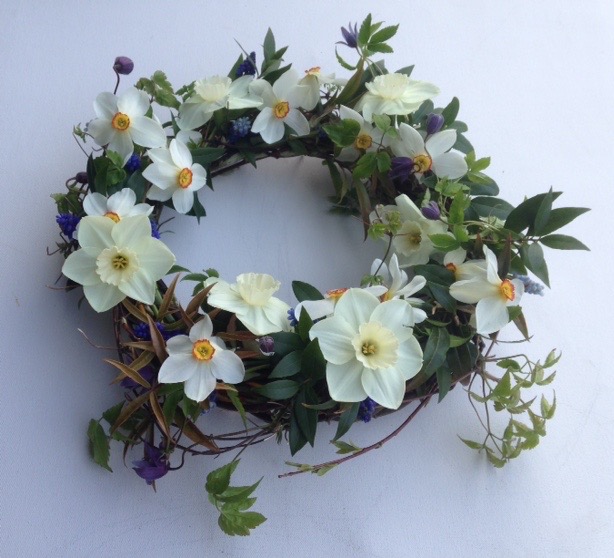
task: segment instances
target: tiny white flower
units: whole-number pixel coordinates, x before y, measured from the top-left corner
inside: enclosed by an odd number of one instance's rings
[[[438,177],[454,179],[459,178],[467,172],[468,168],[464,157],[459,153],[449,151],[456,142],[457,136],[456,130],[449,129],[430,135],[425,142],[420,133],[411,126],[402,122],[399,127],[399,138],[391,142],[391,147],[394,154],[400,157],[409,157],[412,161],[415,174],[420,176],[431,169]]]
[[[349,119],[356,121],[360,126],[360,131],[353,145],[342,149],[338,158],[341,161],[354,161],[361,155],[366,152],[376,151],[382,142],[383,134],[378,128],[369,122],[365,122],[364,118],[357,112],[349,108],[342,105],[339,110],[339,115],[342,120]]]
[[[235,284],[229,284],[222,280],[215,281],[208,297],[208,302],[211,306],[232,312],[253,334],[261,336],[276,332],[289,330],[288,311],[290,307],[279,299],[271,296],[280,289],[280,283],[269,274],[246,273],[238,276]]]
[[[98,145],[106,146],[107,150],[116,152],[123,158],[124,164],[128,161],[134,150],[134,144],[148,148],[161,147],[166,145],[166,135],[161,125],[156,121],[145,116],[150,107],[150,103],[146,93],[131,86],[118,97],[110,92],[100,93],[94,103],[94,109],[98,118],[91,121],[88,125],[87,131]]]
[[[373,121],[373,114],[400,115],[406,115],[418,109],[422,102],[435,96],[439,93],[439,89],[430,83],[412,80],[406,75],[398,73],[392,73],[376,76],[373,81],[366,84],[367,91],[359,101],[356,110],[361,111],[366,121]]]
[[[265,142],[271,144],[281,140],[285,134],[285,124],[299,136],[309,135],[310,127],[304,115],[298,110],[305,95],[306,86],[298,85],[298,74],[293,70],[289,70],[278,78],[272,86],[265,79],[257,79],[251,83],[250,90],[263,98],[263,105],[250,130],[254,133],[259,133]]]
[[[335,78],[335,74],[326,75],[322,74],[320,67],[313,67],[305,71],[305,76],[298,82],[300,86],[305,86],[302,90],[303,95],[300,104],[305,110],[313,110],[320,100],[322,85],[342,86],[348,81],[340,78]]]
[[[126,217],[142,214],[148,216],[152,213],[153,207],[146,203],[142,203],[136,204],[136,195],[134,191],[129,188],[123,188],[122,190],[113,194],[108,198],[97,192],[91,192],[83,199],[83,208],[86,214],[90,216],[105,216],[116,222]]]
[[[205,400],[215,389],[217,379],[229,384],[235,384],[243,381],[245,370],[242,360],[232,350],[227,350],[224,341],[218,337],[212,336],[213,328],[211,320],[208,315],[191,327],[188,335],[177,335],[168,340],[166,346],[169,356],[163,363],[159,371],[158,379],[161,384],[185,382],[184,389],[186,396],[197,402]]]
[[[494,253],[485,245],[484,250],[486,258],[486,273],[478,267],[473,268],[473,278],[457,281],[450,286],[450,295],[461,302],[469,304],[477,303],[475,316],[476,320],[476,329],[479,334],[486,335],[501,330],[509,321],[508,306],[514,306],[518,304],[524,292],[524,285],[520,279],[500,279],[497,268],[497,261]]]
[[[338,302],[333,316],[314,324],[310,331],[310,339],[317,339],[326,362],[326,378],[331,399],[342,402],[357,402],[369,397],[384,407],[395,409],[401,405],[405,392],[405,382],[417,374],[422,367],[423,357],[421,348],[413,333],[413,308],[403,300],[392,300],[381,303],[375,296],[360,289],[350,289]]]
[[[213,77],[199,80],[195,82],[193,94],[180,106],[177,122],[181,130],[192,130],[206,124],[211,118],[214,112],[222,108],[235,109],[253,108],[261,106],[262,99],[250,91],[249,86],[253,79],[251,76],[243,76],[233,81],[227,76],[214,76]]]
[[[202,165],[193,163],[192,155],[186,145],[174,138],[170,143],[169,149],[163,148],[149,150],[147,154],[153,162],[143,172],[143,177],[153,184],[147,194],[148,199],[166,201],[172,197],[174,207],[180,213],[185,214],[192,209],[194,201],[194,193],[199,190],[205,185],[207,177],[206,171]]]
[[[175,258],[171,251],[159,240],[152,238],[150,221],[144,214],[123,218],[117,223],[107,217],[99,216],[88,216],[81,219],[77,235],[78,242],[81,248],[67,257],[62,269],[64,275],[83,286],[85,296],[94,310],[102,312],[115,306],[127,296],[146,304],[153,304],[155,296],[156,282],[164,276],[175,262]]]

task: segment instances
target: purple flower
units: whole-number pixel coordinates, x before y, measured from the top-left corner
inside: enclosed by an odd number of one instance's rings
[[[360,403],[358,414],[359,419],[366,423],[371,420],[377,404],[371,398],[367,397],[365,400]]]
[[[148,324],[144,323],[139,323],[133,326],[133,332],[135,337],[142,340],[149,341],[151,340],[151,336]],[[179,334],[180,332],[175,330],[167,331],[165,325],[160,322],[156,322],[155,324],[158,330],[161,334],[164,340],[167,340],[174,336]]]
[[[274,355],[274,339],[269,336],[265,336],[258,339],[260,351],[266,356]]]
[[[249,56],[245,58],[243,62],[239,66],[236,71],[236,77],[241,77],[245,75],[255,75],[256,71],[256,52],[251,52]]]
[[[152,237],[158,239],[160,239],[159,225],[158,224],[155,220],[151,219],[150,218],[150,222],[152,231]]]
[[[166,475],[169,470],[169,466],[167,456],[159,449],[145,442],[144,451],[144,458],[141,460],[133,461],[134,469],[138,476],[146,480],[147,484],[150,485],[156,480]]]
[[[56,221],[60,228],[62,233],[71,240],[73,240],[73,235],[81,218],[79,216],[69,213],[64,213],[56,216]]]
[[[156,373],[154,368],[150,366],[144,366],[139,372],[143,379],[150,383],[152,383],[155,377]],[[133,389],[144,388],[142,386],[130,378],[126,376],[120,383],[121,387],[128,389]]]
[[[421,212],[424,217],[430,220],[439,220],[440,216],[440,209],[438,204],[434,201],[430,201],[427,205],[421,208]]]
[[[351,23],[348,24],[348,30],[343,27],[341,29],[342,36],[343,34],[344,41],[340,41],[336,44],[344,44],[351,48],[356,48],[358,43],[357,42],[358,35],[357,24],[355,23],[353,27]]]
[[[127,75],[131,73],[134,69],[134,65],[133,61],[129,58],[124,56],[118,56],[115,60],[113,66],[114,71],[118,74]]]
[[[127,171],[132,172],[133,172],[140,169],[141,167],[141,161],[138,155],[136,154],[132,154],[132,155],[127,162],[124,167]]]
[[[427,126],[427,134],[430,135],[434,134],[440,131],[444,124],[444,117],[440,114],[432,113],[428,115],[426,124]]]
[[[414,167],[413,161],[407,157],[396,157],[392,159],[391,169],[389,173],[390,178],[394,180],[400,180],[401,182],[405,182],[413,171]]]

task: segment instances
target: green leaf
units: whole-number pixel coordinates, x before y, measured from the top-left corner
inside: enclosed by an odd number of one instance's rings
[[[348,443],[344,441],[339,440],[337,441],[330,441],[339,450],[335,453],[343,455],[346,454],[355,453],[363,449],[351,443]]]
[[[102,415],[102,417],[110,426],[114,424],[118,418],[120,414],[125,402],[121,400],[121,402],[110,408],[105,411]]]
[[[352,174],[353,174],[354,178],[359,179],[369,178],[375,173],[377,166],[377,154],[373,152],[367,153],[361,156],[358,160]]]
[[[290,451],[293,456],[299,451],[306,445],[308,441],[306,437],[300,427],[295,413],[293,412],[290,418],[290,422],[288,439],[289,443]]]
[[[390,53],[394,52],[392,48],[388,45],[384,43],[369,43],[366,50],[370,53]]]
[[[567,235],[557,234],[551,234],[547,236],[541,237],[540,242],[544,245],[550,248],[562,250],[590,250],[587,246],[575,238]]]
[[[508,370],[502,377],[499,381],[496,386],[492,391],[491,394],[493,398],[508,398],[511,394],[511,375]]]
[[[301,371],[301,360],[303,352],[302,350],[297,350],[285,355],[275,367],[269,376],[269,378],[285,378],[293,376]]]
[[[376,126],[380,131],[384,132],[388,130],[391,126],[391,120],[390,116],[383,114],[381,115],[377,114],[373,116],[373,121]]]
[[[356,420],[357,418],[360,405],[360,402],[356,402],[348,405],[345,409],[340,416],[337,429],[335,436],[333,440],[335,441],[342,437],[349,430]]]
[[[323,356],[320,348],[318,339],[313,339],[307,346],[302,355],[301,364],[301,370],[306,376],[314,381],[317,381],[325,377],[326,369],[326,361]]]
[[[259,485],[262,479],[253,484],[248,486],[229,487],[221,493],[216,494],[215,496],[217,500],[227,503],[240,503],[247,500],[252,500],[249,496],[254,492]]]
[[[444,365],[440,367],[436,370],[436,377],[439,391],[438,402],[442,401],[449,391],[452,383],[452,375],[448,367]]]
[[[265,61],[266,61],[272,58],[275,52],[275,39],[272,31],[269,27],[264,39],[263,48],[263,52]]]
[[[554,192],[550,192],[534,196],[525,200],[509,213],[505,223],[505,228],[518,233],[528,228],[532,228],[540,207],[543,201],[548,195],[553,201],[561,195],[561,192]]]
[[[443,364],[446,358],[446,354],[450,346],[449,334],[445,328],[433,328],[430,332],[424,351],[422,371],[429,377]]]
[[[343,59],[338,53],[337,48],[335,48],[335,53],[338,63],[345,69],[349,71],[352,71],[356,69],[356,66],[350,64]]]
[[[292,288],[295,296],[300,303],[306,300],[314,301],[312,300],[321,300],[325,298],[318,289],[307,283],[299,281],[292,281]]]
[[[318,412],[311,408],[305,407],[305,403],[317,402],[317,398],[310,388],[307,388],[302,390],[298,393],[294,403],[293,411],[298,425],[303,435],[309,444],[313,447],[317,428],[317,424]]]
[[[444,308],[450,312],[455,312],[456,308],[456,301],[449,293],[449,287],[455,280],[454,273],[442,266],[433,264],[426,264],[414,266],[414,270],[415,274],[424,276],[427,281],[427,285],[433,296]]]
[[[452,251],[460,247],[460,244],[456,238],[450,235],[446,234],[432,234],[428,236],[436,249],[442,252],[447,252]]]
[[[222,147],[210,148],[212,147],[205,147],[201,148],[195,149],[191,151],[193,162],[200,164],[204,167],[207,168],[215,161],[221,158],[225,153],[225,149]]]
[[[110,452],[108,438],[99,422],[93,419],[89,423],[87,434],[90,442],[90,447],[93,459],[97,464],[111,472],[113,472],[108,463]]]
[[[507,219],[510,213],[514,208],[511,204],[499,198],[487,196],[481,197],[480,196],[472,199],[471,206],[477,212],[479,216],[486,217],[496,217],[503,220]]]
[[[382,28],[378,31],[372,35],[369,41],[371,47],[373,43],[381,43],[386,41],[393,37],[397,33],[399,25],[395,25],[393,26],[389,26]]]
[[[233,507],[228,509],[223,509],[217,523],[224,533],[231,536],[239,535],[240,536],[249,536],[250,530],[255,528],[267,520],[262,514],[255,512],[243,512]]]
[[[484,448],[484,444],[473,441],[459,437],[462,442],[472,449],[479,450],[480,450]]]
[[[542,229],[541,234],[547,235],[573,221],[574,219],[590,210],[589,208],[567,207],[557,208],[551,210],[548,221]]]
[[[305,342],[309,342],[309,331],[313,325],[313,321],[304,307],[301,311],[296,329],[301,338]]]
[[[360,131],[360,124],[356,121],[352,119],[345,119],[335,124],[324,125],[323,128],[326,133],[334,144],[340,147],[349,147],[354,143]]]
[[[280,380],[274,381],[263,386],[254,388],[255,392],[263,396],[272,400],[282,400],[289,399],[295,395],[299,390],[300,384],[291,380],[282,379]]]
[[[465,210],[469,205],[470,199],[464,192],[460,191],[455,194],[449,210],[448,217],[448,221],[450,225],[458,224],[462,224],[464,221],[464,216]]]
[[[444,123],[447,127],[454,122],[458,114],[460,105],[457,97],[453,97],[451,101],[443,110],[441,114],[444,118]]]
[[[299,335],[295,333],[287,332],[279,332],[270,334],[274,341],[274,347],[275,355],[280,356],[284,356],[295,350],[304,349],[304,344]]]
[[[362,46],[366,45],[371,35],[371,27],[372,17],[370,13],[361,24],[357,38],[358,45]]]
[[[406,76],[410,77],[412,73],[415,66],[414,65],[410,65],[397,70],[395,73],[398,73],[406,75]]]
[[[541,234],[542,231],[549,219],[552,207],[553,198],[552,193],[552,188],[546,195],[545,195],[538,208],[532,228],[534,233],[538,235]]]
[[[477,348],[474,343],[470,342],[459,346],[451,348],[448,352],[446,358],[446,362],[454,377],[455,378],[460,378],[466,375],[474,369],[478,354]]]
[[[386,174],[391,168],[391,158],[387,151],[378,151],[376,155],[377,170],[382,174]]]
[[[246,429],[248,427],[246,411],[239,397],[237,392],[233,390],[227,390],[226,393],[235,408],[239,414]]]
[[[166,420],[169,425],[173,423],[178,405],[183,398],[184,394],[183,390],[179,385],[179,389],[167,395],[163,404],[162,408],[162,412]]]
[[[207,476],[205,488],[208,493],[214,495],[222,494],[229,486],[231,476],[239,464],[239,460],[235,460],[215,470],[210,472]]]
[[[539,243],[533,243],[527,246],[525,245],[521,246],[520,251],[521,257],[523,264],[549,287],[549,279],[547,266],[544,258],[543,251]]]

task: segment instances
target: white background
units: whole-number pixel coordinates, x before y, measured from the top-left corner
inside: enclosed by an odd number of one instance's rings
[[[22,2],[7,0],[0,6],[0,159],[1,215],[0,456],[0,555],[9,557],[208,556],[611,556],[613,496],[612,405],[612,182],[614,11],[609,0],[517,2],[396,1],[380,2],[209,2]],[[376,20],[402,24],[387,66],[392,69],[416,63],[415,77],[438,84],[440,107],[456,95],[478,156],[492,155],[491,175],[500,183],[503,197],[514,203],[551,187],[565,191],[559,204],[594,208],[563,232],[580,237],[593,252],[547,252],[553,288],[544,298],[526,296],[524,306],[533,339],[524,350],[542,359],[553,346],[564,350],[555,385],[559,409],[541,445],[504,469],[495,470],[456,438],[479,436],[479,426],[462,389],[455,390],[439,406],[433,401],[409,428],[388,445],[326,475],[276,479],[290,455],[286,445],[264,444],[245,453],[235,479],[244,485],[264,476],[256,508],[269,519],[247,539],[222,535],[203,489],[206,474],[224,461],[189,460],[184,469],[160,480],[156,494],[121,461],[121,447],[115,446],[112,475],[89,461],[86,436],[87,422],[116,401],[119,392],[107,385],[115,373],[101,360],[113,353],[91,347],[76,330],[81,327],[97,345],[111,345],[110,317],[75,307],[79,296],[50,289],[60,272],[61,257],[44,255],[58,237],[50,193],[62,191],[64,180],[85,167],[85,159],[71,137],[72,125],[92,119],[95,95],[115,86],[111,65],[116,55],[129,55],[135,62],[134,80],[162,68],[177,87],[194,79],[227,72],[239,53],[234,39],[257,54],[268,26],[274,29],[279,46],[290,44],[286,59],[300,71],[316,65],[344,76],[335,63],[334,46],[341,25],[361,19],[371,10]],[[326,214],[327,175],[316,162],[263,162],[259,171],[240,170],[200,197],[211,215],[199,225],[186,218],[171,222],[176,235],[164,237],[182,264],[194,269],[216,266],[229,280],[242,271],[270,272],[287,284],[298,277],[326,289],[357,283],[377,250],[361,245],[358,224]],[[350,438],[359,445],[375,441],[397,427],[405,412],[353,428]],[[314,464],[331,458],[333,427],[322,427],[315,449],[300,452],[296,459]],[[202,418],[205,431],[234,419],[219,410]]]

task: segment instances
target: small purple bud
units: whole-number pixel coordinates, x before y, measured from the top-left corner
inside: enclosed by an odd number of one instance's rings
[[[118,74],[127,75],[131,73],[134,69],[134,65],[133,61],[129,58],[124,56],[118,56],[115,60],[113,67],[114,71]]]
[[[440,131],[444,124],[444,117],[440,114],[432,113],[427,116],[427,134],[430,135],[434,134]]]
[[[357,23],[352,27],[351,22],[348,25],[349,30],[342,27],[341,32],[345,41],[338,44],[344,44],[351,48],[357,48],[357,36],[358,38]]]
[[[274,340],[271,336],[260,337],[258,341],[260,349],[265,356],[269,356],[274,354]]]
[[[414,167],[413,162],[410,158],[406,157],[396,157],[392,159],[391,169],[389,175],[391,179],[396,180],[406,181],[409,177],[412,172]]]
[[[438,220],[440,217],[440,209],[436,201],[430,201],[427,205],[421,208],[422,215],[426,218],[430,220]]]
[[[88,177],[87,172],[81,171],[76,174],[75,179],[78,183],[83,184],[87,184],[88,182]]]

